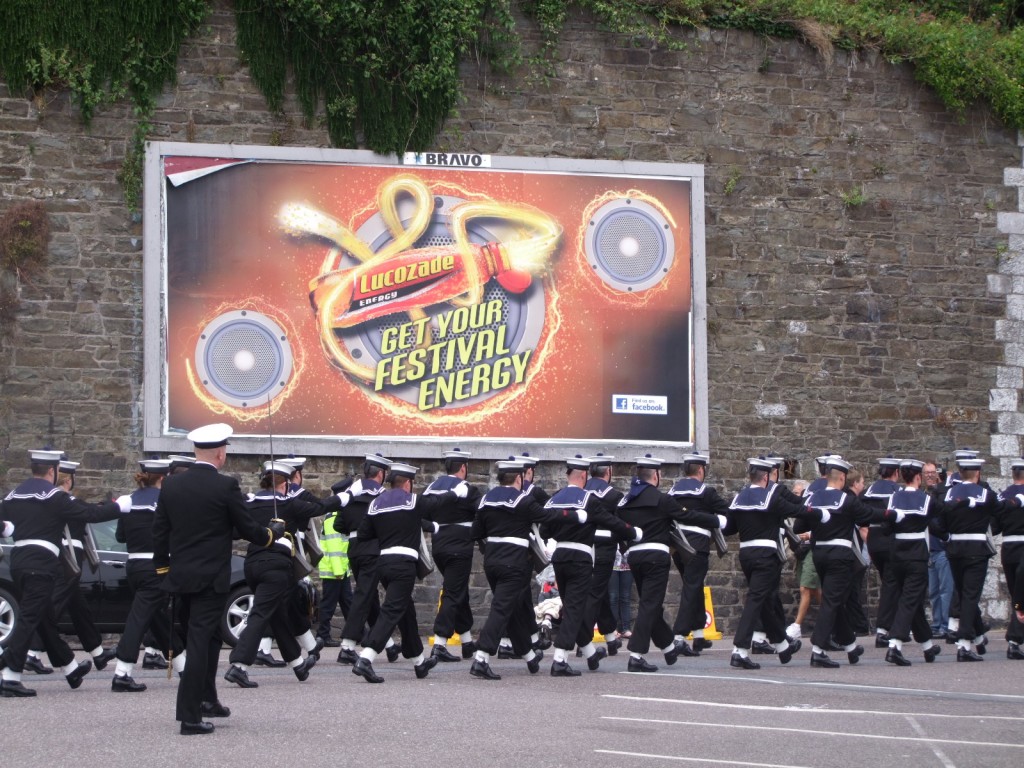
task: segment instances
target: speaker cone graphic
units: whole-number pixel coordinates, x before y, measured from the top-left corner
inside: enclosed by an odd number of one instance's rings
[[[621,196],[603,204],[595,212],[588,224],[584,244],[584,252],[588,263],[600,280],[614,290],[622,292],[641,292],[654,286],[666,276],[674,260],[675,244],[670,222],[657,208],[643,201]]]
[[[200,381],[211,397],[227,405],[245,408],[256,407],[271,400],[285,389],[293,373],[294,361],[287,335],[279,324],[266,315],[250,310],[236,310],[219,315],[204,328],[197,341],[195,357],[196,370]]]

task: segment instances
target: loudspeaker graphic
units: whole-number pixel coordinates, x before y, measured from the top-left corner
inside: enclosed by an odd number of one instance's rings
[[[663,213],[648,203],[628,197],[620,197],[603,204],[596,211],[588,223],[584,244],[584,252],[590,266],[601,281],[616,291],[636,293],[651,288],[664,278],[674,261],[675,247],[671,225]]]
[[[293,356],[286,334],[277,323],[265,315],[249,310],[236,310],[219,315],[204,328],[197,342],[195,357],[196,370],[201,383],[212,397],[227,405],[244,408],[262,406],[284,390],[293,372]]]

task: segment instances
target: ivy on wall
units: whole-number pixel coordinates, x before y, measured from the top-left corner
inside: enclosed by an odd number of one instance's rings
[[[1024,1],[1006,0],[530,0],[234,0],[240,51],[272,110],[282,110],[287,76],[292,73],[302,113],[310,123],[321,114],[332,145],[365,146],[383,154],[428,149],[460,98],[459,64],[471,52],[498,69],[512,69],[522,63],[514,11],[526,14],[542,33],[542,51],[529,64],[554,67],[559,36],[572,6],[584,10],[601,28],[633,37],[639,43],[681,48],[680,28],[702,27],[745,29],[772,36],[804,38],[828,60],[836,48],[875,48],[891,60],[912,62],[919,79],[933,88],[952,110],[960,112],[977,102],[985,102],[1008,127],[1024,128]],[[210,0],[4,0],[0,5],[0,76],[14,89],[34,94],[49,86],[69,88],[86,122],[100,106],[129,97],[138,118],[120,175],[130,209],[140,200],[142,153],[157,95],[173,80],[180,46],[208,14]]]

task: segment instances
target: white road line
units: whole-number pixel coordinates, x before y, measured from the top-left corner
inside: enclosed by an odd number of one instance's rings
[[[955,764],[947,757],[943,751],[930,740],[926,738],[926,734],[923,728],[917,723],[913,717],[907,715],[906,719],[914,730],[920,737],[925,737],[929,746],[945,768],[956,768]]]
[[[862,690],[874,692],[885,692],[918,695],[932,695],[976,698],[981,699],[1005,700],[1009,699],[1024,701],[1024,695],[1012,694],[967,692],[954,690],[949,691],[847,683],[809,681],[805,680],[779,680],[769,678],[737,675],[704,675],[658,672],[660,673],[643,675],[644,678],[659,679],[674,679],[721,680],[772,685],[784,685],[833,688],[848,690]],[[619,674],[638,677],[638,674],[620,670]]]
[[[653,724],[673,724],[714,728],[724,728],[798,733],[808,735],[835,736],[870,739],[936,743],[976,746],[985,746],[1024,749],[1024,744],[962,740],[936,739],[841,732],[810,730],[803,728],[791,728],[691,721],[683,721],[612,716],[601,716],[603,720],[623,721]]]
[[[741,766],[751,766],[757,768],[805,768],[800,766],[771,764],[728,760],[719,760],[702,757],[689,757],[609,750],[595,749],[596,753],[635,757],[641,757],[688,762],[708,763]]]
[[[839,714],[918,717],[947,718],[961,720],[972,717],[981,720],[993,720],[1024,721],[1024,717],[936,713],[914,712],[916,713],[882,711],[876,710],[837,709],[795,706],[771,707],[772,712]],[[615,694],[602,694],[602,698],[607,698],[631,701],[688,705],[697,705],[703,707],[717,707],[721,708],[764,711],[766,706],[712,702],[708,701],[634,696]]]

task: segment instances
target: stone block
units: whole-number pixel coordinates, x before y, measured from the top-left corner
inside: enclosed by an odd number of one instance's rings
[[[1014,435],[992,435],[990,443],[990,454],[994,457],[1020,457],[1021,453],[1021,437]]]
[[[994,412],[1009,411],[1017,411],[1019,398],[1017,389],[990,389],[989,407],[990,411]]]
[[[1019,436],[1024,435],[1024,414],[1020,413],[1004,412],[998,414],[997,421],[997,432],[1003,435],[1010,435]]]
[[[1024,388],[1024,370],[1018,367],[1004,366],[999,366],[996,370],[996,386],[1002,388],[1007,388],[1020,389]]]

